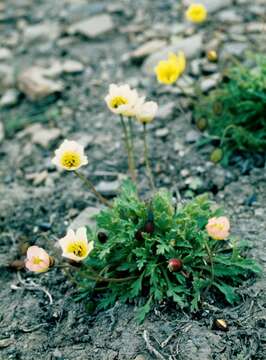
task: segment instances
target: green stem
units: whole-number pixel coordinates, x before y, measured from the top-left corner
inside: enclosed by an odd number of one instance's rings
[[[106,278],[99,275],[95,276],[86,274],[86,278],[91,280],[95,280],[97,282],[106,282],[119,283],[129,281],[137,278],[137,276],[132,276],[124,278]]]
[[[207,243],[208,242],[205,242],[205,246],[208,254],[209,261],[211,265],[211,283],[213,283],[214,279],[214,268],[213,259],[212,252],[209,247]]]
[[[146,168],[147,175],[149,179],[150,185],[153,191],[155,190],[155,187],[152,172],[149,160],[148,153],[147,138],[147,134],[146,123],[144,123],[143,126],[143,132],[144,150],[144,156]]]
[[[124,134],[125,145],[128,157],[128,164],[130,175],[133,181],[135,182],[136,180],[136,176],[135,171],[134,164],[132,160],[132,156],[130,142],[129,136],[126,124],[122,115],[120,115],[121,124]]]
[[[100,202],[107,206],[111,208],[112,207],[110,203],[96,190],[94,186],[89,179],[87,179],[84,175],[80,173],[76,170],[74,170],[75,175],[81,179],[84,183],[90,190],[96,196]]]
[[[136,180],[137,175],[136,170],[135,155],[134,142],[134,138],[133,123],[132,118],[128,118],[129,128],[129,134],[130,152],[131,159],[133,170],[134,168],[134,172],[135,180]]]

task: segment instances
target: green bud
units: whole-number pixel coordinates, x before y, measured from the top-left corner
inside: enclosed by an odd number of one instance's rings
[[[211,154],[210,159],[213,163],[217,163],[221,161],[223,157],[223,150],[220,148],[216,148]]]

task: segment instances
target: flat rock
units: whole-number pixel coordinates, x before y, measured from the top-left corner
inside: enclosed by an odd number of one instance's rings
[[[6,89],[12,87],[14,87],[15,83],[15,74],[14,69],[11,65],[5,64],[0,64],[0,90]]]
[[[71,229],[75,230],[79,228],[79,227],[86,226],[94,227],[96,223],[96,222],[94,219],[95,216],[100,212],[100,208],[92,207],[88,207],[83,210],[80,213],[69,225],[68,228]]]
[[[17,104],[18,99],[19,95],[19,92],[15,89],[8,89],[3,95],[0,100],[0,106],[3,107],[13,106]]]
[[[39,24],[29,26],[25,28],[24,33],[24,42],[27,44],[31,44],[43,42],[52,41],[58,38],[60,34],[60,28],[58,24],[54,22],[51,22],[47,21]]]
[[[161,129],[157,129],[155,133],[156,137],[160,138],[164,138],[168,136],[169,132],[169,129],[167,128],[159,128]]]
[[[214,75],[207,77],[201,81],[200,86],[200,87],[203,92],[207,92],[216,87],[219,81],[220,81],[221,75],[219,74],[214,74]]]
[[[7,48],[5,48],[1,47],[0,50],[0,61],[7,60],[11,58],[12,56],[12,52]]]
[[[161,106],[159,106],[158,112],[156,116],[159,120],[160,119],[164,120],[170,117],[173,113],[176,107],[176,102],[174,101],[167,103]]]
[[[222,50],[221,55],[222,58],[227,58],[227,57],[232,55],[234,56],[238,56],[242,55],[245,50],[246,50],[248,46],[247,43],[237,42],[229,42],[225,43]]]
[[[74,24],[69,27],[68,32],[70,34],[80,34],[89,38],[94,38],[104,34],[113,30],[114,28],[114,24],[112,18],[109,14],[100,14],[102,15],[97,15],[81,21]]]
[[[80,73],[84,71],[84,65],[80,62],[73,60],[66,60],[63,64],[62,66],[63,72],[71,74]]]
[[[222,22],[235,23],[239,23],[243,22],[243,20],[241,16],[236,13],[233,9],[228,9],[221,11],[217,16],[217,18]]]
[[[39,100],[48,96],[55,93],[61,92],[63,88],[63,84],[61,82],[52,80],[47,77],[47,70],[40,67],[34,66],[22,72],[18,79],[18,87],[30,100],[35,101]]]
[[[109,196],[111,196],[116,195],[120,187],[120,182],[117,180],[113,181],[100,181],[100,182],[96,187],[97,191],[104,195]]]
[[[222,9],[226,7],[228,7],[232,4],[232,0],[200,0],[198,2],[204,5],[209,13],[217,12],[217,11]],[[184,5],[187,6],[196,2],[195,0],[183,0]]]
[[[153,40],[151,40],[143,44],[139,47],[130,53],[130,57],[134,59],[139,59],[144,58],[149,55],[165,47],[166,47],[167,43],[165,40],[155,39]]]
[[[198,141],[201,136],[201,135],[198,131],[194,130],[189,130],[191,131],[188,131],[186,135],[185,140],[188,143],[194,143]]]
[[[143,71],[148,74],[152,74],[154,72],[154,68],[160,60],[167,59],[169,53],[171,52],[176,53],[180,51],[184,52],[187,58],[192,58],[200,52],[202,48],[202,34],[197,34],[190,37],[184,38],[177,41],[171,45],[163,48],[159,51],[152,54],[147,58],[142,67]]]
[[[32,143],[40,145],[45,148],[47,148],[51,142],[59,138],[61,134],[61,130],[57,128],[45,128],[40,124],[33,124],[25,129],[22,134],[22,136],[26,135],[30,135],[31,137]]]

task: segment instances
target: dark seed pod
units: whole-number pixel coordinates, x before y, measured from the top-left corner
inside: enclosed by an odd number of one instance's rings
[[[208,124],[208,122],[206,118],[200,118],[196,120],[196,125],[198,128],[198,129],[202,131],[202,130],[206,129],[206,128]]]
[[[19,259],[11,261],[8,265],[9,268],[13,270],[22,270],[24,268],[25,264],[26,263],[22,260],[17,260]]]
[[[54,266],[55,264],[55,259],[53,257],[49,256],[49,262],[50,260],[49,265],[50,268]]]
[[[173,272],[177,272],[181,270],[182,268],[182,261],[179,259],[173,258],[168,261],[168,267],[169,271]]]
[[[139,241],[140,241],[144,240],[142,235],[143,229],[139,229],[135,234],[135,239]]]
[[[154,232],[154,223],[152,221],[148,221],[144,226],[144,228],[143,232],[151,234]]]
[[[103,232],[100,232],[97,234],[99,242],[103,244],[106,243],[106,242],[108,238],[107,234]]]
[[[67,259],[67,262],[72,266],[78,268],[82,266],[82,263],[80,262],[75,261],[71,259]]]
[[[228,326],[227,322],[223,319],[215,319],[213,325],[213,329],[221,330],[222,331],[228,331]]]

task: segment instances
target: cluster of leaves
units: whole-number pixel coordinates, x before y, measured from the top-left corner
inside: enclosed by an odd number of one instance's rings
[[[181,308],[187,308],[192,311],[197,310],[204,295],[210,290],[222,294],[227,301],[232,304],[239,298],[234,289],[239,284],[251,273],[259,273],[260,269],[256,262],[242,257],[237,246],[230,241],[217,241],[210,239],[205,229],[209,218],[220,214],[220,210],[212,211],[210,201],[203,195],[186,204],[180,204],[173,208],[171,195],[166,191],[161,190],[154,194],[150,202],[145,202],[139,199],[134,185],[127,180],[123,185],[121,193],[115,200],[112,208],[101,211],[97,218],[97,228],[95,233],[91,232],[90,236],[94,238],[95,247],[91,255],[77,274],[77,280],[80,291],[79,298],[94,298],[99,309],[111,307],[118,300],[122,302],[129,302],[141,297],[146,300],[139,309],[137,317],[141,323],[154,303],[168,300],[176,304]],[[168,267],[168,261],[173,258],[182,260],[182,270],[175,272],[171,272]]]
[[[195,106],[195,113],[196,121],[207,120],[209,133],[220,139],[220,144],[224,151],[225,155],[224,163],[226,163],[232,154],[237,151],[261,152],[265,152],[266,148],[266,56],[259,55],[254,57],[250,66],[246,66],[239,64],[229,69],[225,74],[224,80],[217,89],[213,90],[209,95],[203,97]]]

